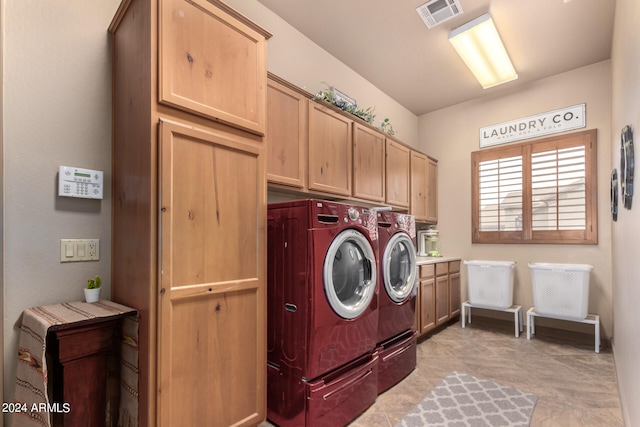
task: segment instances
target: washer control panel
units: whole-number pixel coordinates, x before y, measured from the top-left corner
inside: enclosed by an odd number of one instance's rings
[[[360,214],[360,213],[356,208],[352,207],[350,209],[349,207],[348,214],[349,218],[353,221],[355,221],[359,218]]]

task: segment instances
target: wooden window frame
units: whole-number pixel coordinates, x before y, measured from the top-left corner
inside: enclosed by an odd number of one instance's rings
[[[472,243],[505,243],[558,244],[598,244],[597,197],[597,129],[588,130],[520,143],[491,148],[472,152]],[[531,157],[532,153],[548,150],[579,146],[585,146],[585,230],[532,230],[532,198]],[[479,170],[480,162],[512,157],[522,155],[523,182],[522,187],[522,230],[514,231],[480,231],[480,187]]]

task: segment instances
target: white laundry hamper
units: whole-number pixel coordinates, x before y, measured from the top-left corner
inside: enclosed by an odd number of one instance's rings
[[[512,306],[513,302],[513,289],[515,262],[507,261],[497,261],[469,260],[464,262],[467,268],[467,282],[469,303],[475,307],[499,310],[504,310]]]
[[[535,312],[541,316],[567,320],[580,321],[586,319],[588,312],[590,274],[594,266],[585,264],[562,264],[540,263],[528,263],[531,274]]]

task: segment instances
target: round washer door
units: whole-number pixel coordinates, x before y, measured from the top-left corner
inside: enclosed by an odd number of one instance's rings
[[[393,302],[400,303],[406,300],[412,293],[416,284],[417,266],[415,247],[412,240],[404,233],[396,233],[390,239],[384,251],[383,257],[381,261],[383,266],[383,279],[386,292]]]
[[[323,274],[325,293],[332,309],[343,318],[350,319],[356,318],[366,310],[375,294],[376,274],[376,264],[374,251],[371,245],[364,235],[357,230],[349,229],[343,231],[335,237],[330,246],[325,257]]]

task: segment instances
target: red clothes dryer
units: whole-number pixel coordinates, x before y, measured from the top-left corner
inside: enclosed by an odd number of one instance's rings
[[[416,367],[416,340],[417,334],[414,328],[417,281],[416,238],[415,221],[413,216],[386,211],[378,211],[377,217],[379,240],[379,316],[377,337],[379,360],[379,394],[399,382]]]
[[[376,400],[377,392],[377,357],[376,350],[378,321],[377,266],[378,231],[375,212],[364,208],[320,200],[303,200],[268,205],[268,284],[267,288],[268,310],[268,418],[280,426],[329,425],[342,425],[354,419]]]

